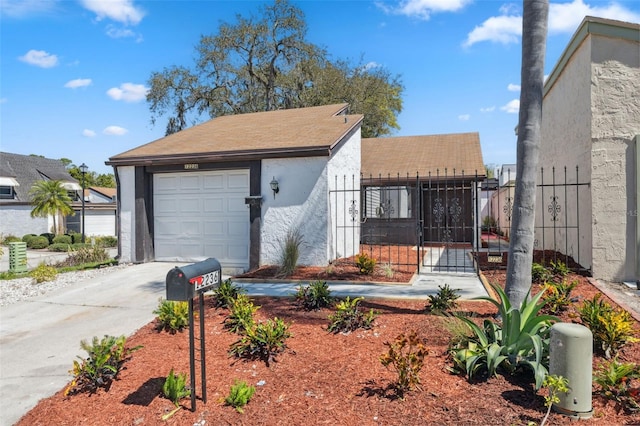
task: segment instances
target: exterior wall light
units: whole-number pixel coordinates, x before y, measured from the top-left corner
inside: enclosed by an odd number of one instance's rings
[[[272,190],[274,195],[274,199],[275,199],[275,195],[279,192],[279,183],[274,176],[271,182],[270,181],[270,186]]]

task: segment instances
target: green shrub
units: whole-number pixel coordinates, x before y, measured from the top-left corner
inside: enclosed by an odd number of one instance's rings
[[[44,263],[41,263],[35,268],[29,272],[30,276],[35,279],[36,283],[41,283],[47,281],[51,281],[55,280],[58,274],[57,269]]]
[[[376,261],[374,258],[370,258],[367,253],[361,253],[356,256],[356,265],[358,268],[360,273],[366,275],[370,275],[375,270]]]
[[[8,235],[3,238],[2,243],[4,245],[8,245],[9,243],[16,242],[22,242],[22,240],[18,237],[12,235]]]
[[[106,250],[103,248],[95,246],[86,246],[73,251],[69,255],[64,261],[58,263],[57,266],[61,267],[64,266],[76,266],[93,263],[100,263],[108,261],[110,257]]]
[[[27,243],[27,247],[31,249],[43,249],[48,247],[49,243],[49,241],[47,237],[41,236],[36,236],[34,237],[29,239]]]
[[[300,285],[297,290],[295,297],[296,303],[304,309],[307,310],[317,310],[331,305],[333,301],[330,290],[326,282],[318,280],[311,283],[307,286]]]
[[[277,317],[272,320],[270,319],[265,322],[254,324],[249,328],[245,330],[245,335],[231,345],[229,353],[237,357],[251,359],[258,359],[264,361],[268,367],[271,361],[275,360],[275,356],[286,349],[286,339],[290,337],[289,325]]]
[[[543,300],[545,304],[544,306],[544,310],[552,314],[557,314],[566,310],[572,301],[570,295],[572,290],[577,286],[578,282],[575,280],[568,284],[566,280],[563,280],[559,283],[553,281],[544,283],[544,291]]]
[[[229,395],[225,399],[226,405],[232,406],[240,413],[244,413],[243,407],[248,403],[255,392],[255,387],[249,385],[244,381],[240,381],[236,380],[233,386],[231,386]]]
[[[81,244],[82,242],[82,234],[77,232],[71,232],[67,234],[72,237],[72,244]]]
[[[30,240],[38,236],[35,234],[26,234],[21,238],[22,242],[26,242],[28,246]]]
[[[51,244],[53,243],[56,236],[56,234],[50,233],[43,233],[39,235],[45,237],[48,239],[48,243]]]
[[[551,261],[550,264],[551,273],[555,276],[561,278],[563,278],[567,276],[570,271],[566,264],[559,260],[557,262]]]
[[[282,244],[278,271],[276,277],[283,278],[290,276],[295,270],[297,266],[300,253],[300,247],[303,242],[303,237],[298,229],[288,232],[283,243]]]
[[[600,299],[602,294],[598,293],[590,300],[586,300],[578,310],[582,323],[590,329],[593,335],[595,349],[604,353],[605,357],[609,358],[628,342],[638,341],[633,336],[635,332],[634,327],[634,320],[628,312],[620,308],[615,308],[607,302]]]
[[[615,401],[626,413],[636,412],[640,411],[640,389],[632,387],[632,381],[640,378],[640,366],[635,363],[627,363],[619,362],[617,358],[603,361],[597,368],[594,374],[594,381],[600,388],[599,393],[607,398]]]
[[[94,336],[91,345],[84,340],[80,343],[81,348],[87,352],[88,357],[84,359],[80,357],[81,362],[73,361],[73,368],[70,372],[74,377],[71,383],[65,390],[65,395],[86,392],[94,393],[100,386],[108,390],[122,368],[124,363],[130,358],[130,354],[134,351],[140,349],[140,346],[132,348],[126,348],[126,336],[117,337],[105,335],[101,340]]]
[[[68,252],[72,250],[72,246],[69,244],[58,243],[54,243],[54,244],[49,245],[47,249],[52,252]]]
[[[398,378],[395,384],[396,391],[400,398],[403,398],[405,393],[415,388],[420,390],[420,382],[419,373],[423,366],[427,350],[422,339],[418,339],[416,331],[413,331],[407,335],[403,334],[398,335],[392,343],[386,342],[383,344],[389,348],[388,352],[380,357],[381,363],[386,367],[392,366],[398,375]]]
[[[229,314],[224,321],[224,327],[234,333],[238,334],[242,334],[246,333],[246,330],[252,328],[254,323],[253,315],[259,308],[259,306],[255,306],[253,302],[244,294],[239,294],[236,299],[232,299],[229,305]]]
[[[455,289],[451,289],[445,282],[444,286],[438,286],[438,292],[434,295],[428,295],[429,303],[426,307],[427,311],[438,314],[447,313],[457,306],[457,300],[460,296]]]
[[[237,299],[237,297],[247,291],[237,286],[232,283],[231,279],[228,279],[221,282],[219,286],[214,289],[213,292],[214,297],[213,302],[214,306],[218,308],[229,308],[233,300]]]
[[[163,385],[163,396],[173,402],[176,407],[179,407],[179,401],[182,399],[191,395],[191,391],[186,387],[186,373],[175,374],[172,367]]]
[[[535,262],[532,262],[532,282],[542,284],[550,280],[551,280],[552,276],[551,272],[543,265]]]
[[[479,297],[475,300],[485,300],[490,302],[498,308],[498,315],[501,319],[501,323],[485,318],[482,328],[468,318],[460,316],[457,317],[467,324],[473,333],[472,337],[458,345],[453,351],[453,356],[455,368],[466,373],[470,380],[478,373],[486,371],[491,376],[496,375],[499,368],[503,368],[510,373],[515,373],[517,368],[522,367],[530,368],[534,374],[536,390],[540,388],[547,374],[549,351],[550,325],[558,318],[548,315],[537,315],[545,303],[540,301],[543,291],[532,297],[527,294],[519,308],[512,307],[504,291],[500,286],[492,284],[493,288],[499,297],[499,301],[489,297]]]
[[[371,328],[377,314],[371,308],[369,312],[361,312],[359,304],[365,298],[361,297],[351,299],[347,296],[344,300],[340,301],[336,306],[336,312],[328,317],[329,321],[328,331],[334,333],[340,333],[338,332],[348,333],[360,328],[367,329]]]
[[[53,238],[51,243],[54,244],[64,244],[71,245],[73,242],[72,237],[68,235],[58,235]]]
[[[157,309],[153,311],[153,314],[157,316],[158,323],[156,327],[160,330],[165,330],[173,334],[182,330],[189,325],[189,317],[188,302],[184,301],[170,301],[161,299]]]
[[[99,237],[95,237],[95,243],[98,247],[109,248],[117,247],[117,243],[118,243],[117,237],[113,236],[97,236]]]

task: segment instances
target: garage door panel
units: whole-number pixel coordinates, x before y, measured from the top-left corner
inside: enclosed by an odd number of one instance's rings
[[[180,222],[180,228],[181,234],[191,236],[198,236],[202,234],[202,224],[200,221],[196,221],[192,220],[193,221],[184,221]]]
[[[194,174],[190,176],[181,176],[180,181],[180,189],[188,191],[191,190],[200,190],[200,183],[201,179],[199,175]]]
[[[203,189],[216,189],[221,190],[225,188],[225,182],[224,175],[221,174],[217,175],[203,176]]]
[[[223,268],[234,268],[249,269],[249,210],[244,202],[249,193],[249,170],[226,171],[201,171],[154,175],[154,236],[156,260],[196,262],[211,257],[217,258]]]
[[[224,213],[224,197],[209,197],[203,200],[203,209],[205,213]]]
[[[154,221],[156,235],[168,236],[179,235],[180,231],[180,226],[178,221],[169,219],[161,218],[156,217],[155,222]]]
[[[249,185],[249,178],[248,174],[242,173],[228,173],[228,182],[227,187],[230,189],[236,189],[247,188]]]
[[[156,216],[163,216],[174,215],[178,213],[178,204],[176,199],[165,198],[157,197],[154,201],[154,205],[156,213]]]
[[[221,237],[225,235],[225,221],[221,220],[208,220],[204,225],[204,235],[208,237],[212,237],[213,236],[217,237]]]
[[[199,215],[201,212],[201,203],[199,199],[193,198],[187,198],[180,200],[179,209],[182,214],[192,214],[194,213]]]

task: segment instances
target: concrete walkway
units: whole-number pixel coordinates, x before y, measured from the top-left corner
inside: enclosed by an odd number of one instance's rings
[[[86,357],[86,353],[80,349],[80,340],[107,335],[130,335],[154,319],[153,311],[157,308],[159,299],[166,297],[166,275],[172,268],[183,264],[154,262],[117,269],[91,280],[78,282],[70,286],[27,300],[3,307],[0,311],[0,425],[12,425],[41,400],[64,388],[71,378],[69,371],[76,356]],[[393,285],[329,284],[334,296],[364,296],[368,298],[416,298],[425,299],[438,291],[438,286],[447,283],[452,288],[459,289],[462,298],[466,299],[487,294],[476,275],[470,274],[454,275],[420,275],[412,285]],[[287,283],[264,284],[254,283],[238,283],[251,295],[288,296],[295,292],[299,284]]]

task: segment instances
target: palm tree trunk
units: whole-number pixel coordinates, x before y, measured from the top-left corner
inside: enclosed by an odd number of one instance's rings
[[[523,0],[523,20],[521,86],[517,147],[517,171],[511,229],[505,292],[513,305],[520,306],[531,286],[531,271],[533,252],[536,196],[536,183],[540,142],[540,133],[542,114],[544,66],[548,20],[549,0]]]

